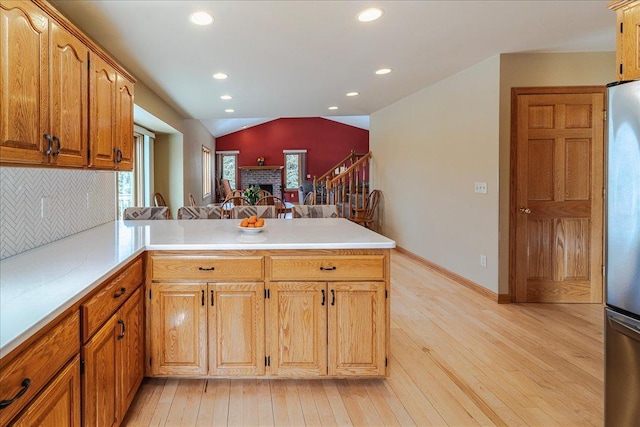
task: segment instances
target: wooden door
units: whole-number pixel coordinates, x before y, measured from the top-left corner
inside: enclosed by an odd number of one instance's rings
[[[118,336],[121,330],[118,324],[117,315],[113,315],[105,324],[88,342],[83,348],[83,357],[85,364],[85,371],[82,379],[83,385],[83,416],[84,424],[88,426],[115,426],[119,424],[118,411],[117,383],[118,369],[120,365],[118,346]]]
[[[151,375],[207,375],[207,307],[204,302],[209,299],[205,296],[206,284],[176,284],[154,283],[152,287],[150,331],[151,355]]]
[[[89,77],[90,93],[90,120],[89,124],[90,160],[92,166],[99,168],[115,169],[115,143],[117,131],[116,122],[116,70],[97,55],[90,54],[90,73]]]
[[[143,288],[138,288],[120,309],[118,318],[123,322],[121,326],[123,331],[118,337],[123,337],[119,341],[119,348],[121,364],[119,374],[119,403],[118,408],[119,419],[122,420],[138,389],[144,377],[144,298]]]
[[[304,376],[327,376],[327,295],[326,282],[272,282],[270,288],[270,314],[271,323],[270,338],[271,375],[278,375],[299,377]]]
[[[264,283],[218,283],[209,285],[209,338],[210,364],[209,375],[264,375],[265,370],[264,325]]]
[[[117,103],[116,120],[117,124],[116,147],[119,151],[119,156],[117,166],[118,170],[133,170],[134,142],[133,129],[134,85],[121,75],[117,75],[117,82],[118,89],[117,96]]]
[[[80,427],[81,412],[80,407],[80,367],[79,356],[76,356],[33,401],[28,408],[16,421],[13,425],[17,427],[28,427],[32,426],[47,427],[57,427],[61,426],[72,427]]]
[[[512,194],[512,245],[514,256],[512,263],[516,302],[602,302],[603,294],[602,282],[603,194],[604,87],[591,88],[514,90],[515,144],[515,162],[512,174],[515,190]]]
[[[386,339],[385,316],[385,282],[330,282],[328,286],[329,292],[328,297],[328,371],[329,375],[346,376],[350,375],[367,376],[381,376],[385,374],[385,347]]]
[[[0,95],[0,161],[14,163],[46,163],[49,159],[44,153],[50,143],[43,136],[48,133],[49,107],[48,101],[49,93],[49,18],[45,13],[31,2],[1,0],[0,5]]]
[[[51,159],[56,165],[75,166],[86,166],[88,162],[88,63],[89,56],[88,48],[78,39],[59,25],[52,21],[50,29],[51,47],[50,69],[51,73],[50,107],[51,117],[50,131],[55,140],[53,153]]]

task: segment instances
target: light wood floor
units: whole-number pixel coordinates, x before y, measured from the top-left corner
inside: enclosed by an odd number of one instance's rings
[[[435,425],[466,426],[484,425],[511,426],[601,426],[603,422],[603,309],[602,305],[530,304],[499,305],[462,286],[448,280],[394,250],[392,255],[391,328],[390,378],[379,380],[181,380],[146,379],[124,421],[124,426],[151,425],[182,426],[208,425],[223,426],[292,425],[430,426]]]

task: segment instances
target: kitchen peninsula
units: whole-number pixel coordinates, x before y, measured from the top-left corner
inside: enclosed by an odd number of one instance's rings
[[[344,219],[297,219],[293,220],[267,220],[263,231],[252,235],[239,230],[235,220],[163,221],[120,221],[106,224],[0,261],[0,378],[6,385],[0,399],[8,400],[24,389],[23,403],[10,405],[0,414],[3,425],[30,401],[39,399],[63,375],[79,377],[79,365],[83,365],[82,392],[86,397],[87,389],[102,390],[90,380],[102,348],[118,354],[113,370],[121,388],[124,401],[113,405],[121,420],[143,376],[306,377],[380,377],[388,374],[386,365],[389,337],[390,250],[395,242]],[[41,379],[36,372],[30,386],[24,386],[30,364],[30,356],[45,358],[60,355]],[[140,367],[135,375],[125,371],[139,362]],[[87,414],[96,420],[99,414]]]

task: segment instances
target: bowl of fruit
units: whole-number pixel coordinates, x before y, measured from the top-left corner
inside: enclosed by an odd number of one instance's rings
[[[248,233],[259,233],[265,229],[265,223],[263,218],[259,218],[254,215],[247,218],[243,219],[237,227],[243,232]]]

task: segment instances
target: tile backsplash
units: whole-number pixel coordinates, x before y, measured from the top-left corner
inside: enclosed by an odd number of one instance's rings
[[[115,172],[62,169],[28,168],[0,167],[0,260],[107,222],[115,220],[115,202],[116,198],[115,179]]]

